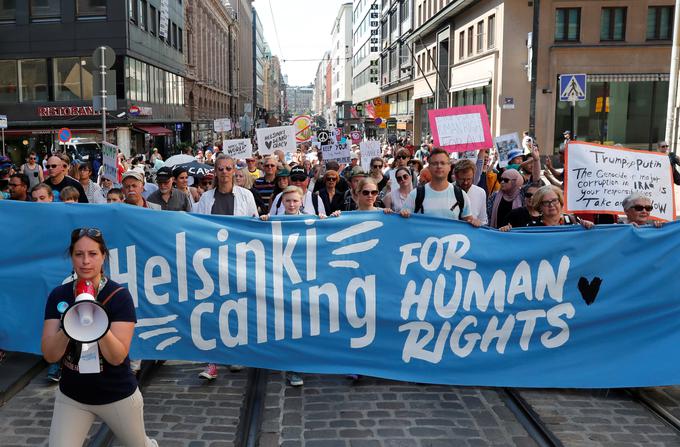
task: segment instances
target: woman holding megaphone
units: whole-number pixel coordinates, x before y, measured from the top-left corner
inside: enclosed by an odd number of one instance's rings
[[[56,396],[49,440],[50,447],[70,447],[82,445],[96,416],[100,417],[124,445],[138,447],[157,446],[157,442],[146,437],[143,416],[143,400],[135,377],[130,368],[128,355],[136,321],[135,311],[132,298],[128,290],[104,276],[103,266],[108,256],[108,250],[100,230],[92,227],[73,230],[68,250],[77,279],[55,288],[50,294],[46,305],[42,341],[42,351],[45,359],[51,363],[58,362],[62,363],[62,375]]]

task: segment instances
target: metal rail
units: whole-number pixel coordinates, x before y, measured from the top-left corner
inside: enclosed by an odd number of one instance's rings
[[[644,407],[653,414],[660,420],[675,431],[680,434],[680,418],[671,413],[668,409],[646,394],[643,390],[637,389],[626,389],[626,392],[631,399]]]
[[[501,398],[505,404],[539,447],[564,447],[562,443],[548,427],[543,422],[527,401],[515,390],[511,388],[504,388],[498,391]]]
[[[244,404],[241,411],[235,444],[238,447],[253,447],[257,446],[258,437],[261,425],[264,408],[268,371],[263,369],[251,368],[249,372]]]

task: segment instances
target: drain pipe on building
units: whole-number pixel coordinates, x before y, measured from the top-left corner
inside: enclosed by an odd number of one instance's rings
[[[678,122],[677,110],[678,80],[678,72],[680,68],[680,0],[675,0],[673,32],[673,42],[671,58],[669,86],[668,104],[666,120],[665,139],[669,144],[669,150],[677,154],[677,143],[678,137],[677,132]]]

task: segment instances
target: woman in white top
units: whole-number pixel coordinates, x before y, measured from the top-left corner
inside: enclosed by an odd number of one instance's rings
[[[395,170],[395,179],[397,180],[399,187],[398,189],[393,189],[383,198],[383,202],[386,208],[389,208],[398,213],[402,208],[411,191],[413,190],[413,186],[410,169],[406,167],[400,167]]]

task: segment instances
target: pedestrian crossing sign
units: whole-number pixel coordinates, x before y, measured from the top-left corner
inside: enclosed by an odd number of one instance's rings
[[[586,74],[563,74],[559,76],[560,90],[560,101],[582,101],[586,99]]]

